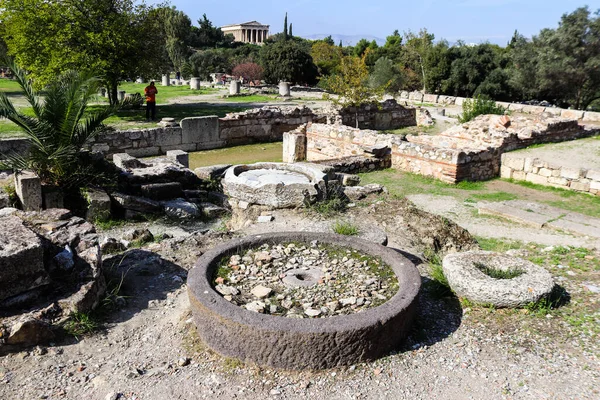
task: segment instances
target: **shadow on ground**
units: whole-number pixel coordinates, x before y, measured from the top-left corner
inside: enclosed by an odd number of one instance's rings
[[[142,310],[151,307],[151,301],[163,301],[168,299],[168,294],[177,290],[184,284],[188,272],[180,266],[164,259],[158,254],[144,250],[134,249],[104,260],[104,268],[107,281],[107,296],[108,302],[105,301],[105,306],[112,308],[106,316],[106,322],[115,323],[127,321]]]
[[[459,299],[449,290],[445,290],[435,281],[425,276],[421,275],[421,289],[417,298],[418,304],[412,328],[402,347],[398,350],[403,351],[415,350],[426,346],[430,346],[448,337],[460,327],[463,313]],[[394,249],[412,262],[417,266],[423,264],[423,260],[414,255],[398,249]]]

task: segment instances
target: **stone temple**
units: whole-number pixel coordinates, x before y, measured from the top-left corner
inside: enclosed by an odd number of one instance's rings
[[[264,25],[256,21],[253,21],[244,23],[222,26],[221,29],[225,35],[231,34],[235,37],[235,42],[239,42],[257,44],[263,44],[269,36],[269,25]]]

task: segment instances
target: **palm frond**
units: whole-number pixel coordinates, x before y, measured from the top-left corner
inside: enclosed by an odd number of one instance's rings
[[[38,94],[34,89],[30,81],[27,76],[26,71],[20,68],[15,62],[13,58],[8,57],[4,57],[2,61],[12,72],[16,80],[23,91],[24,96],[33,109],[35,115],[39,117],[42,113],[43,107],[40,101]]]

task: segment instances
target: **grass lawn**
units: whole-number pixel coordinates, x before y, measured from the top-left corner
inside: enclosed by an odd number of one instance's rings
[[[161,86],[159,82],[156,86],[158,90],[158,94],[156,96],[157,104],[168,104],[169,100],[176,98],[209,94],[218,92],[218,89],[208,88],[203,87],[199,90],[192,90],[189,85],[175,86]],[[148,86],[148,83],[141,84],[132,82],[124,82],[119,86],[119,90],[123,90],[127,93],[138,93],[143,96],[145,87]],[[107,102],[107,99],[99,97],[99,100]]]
[[[277,101],[276,96],[272,95],[251,95],[247,96],[237,96],[227,97],[222,99],[227,102],[238,103],[251,103],[272,102]]]
[[[190,153],[190,168],[192,169],[200,167],[221,164],[250,164],[258,162],[282,162],[283,142],[275,142],[273,143],[264,143],[240,146]]]
[[[6,78],[0,78],[0,92],[4,92],[5,93],[9,96],[14,95],[21,95],[22,92],[20,87],[17,82],[17,81]]]

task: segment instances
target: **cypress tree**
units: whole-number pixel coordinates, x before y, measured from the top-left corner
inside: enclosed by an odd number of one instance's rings
[[[288,38],[288,22],[287,13],[286,11],[284,22],[284,28],[283,35],[285,40],[289,39]]]
[[[292,39],[293,37],[293,32],[292,27],[293,29],[293,25],[294,24],[290,23],[289,28],[289,35]]]

